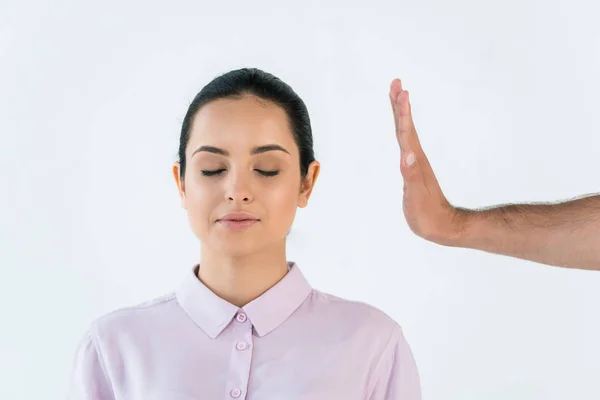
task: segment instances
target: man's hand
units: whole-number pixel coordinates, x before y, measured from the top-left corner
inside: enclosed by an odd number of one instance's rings
[[[431,166],[421,146],[412,118],[411,107],[408,91],[403,90],[401,81],[395,78],[391,83],[389,96],[393,111],[396,130],[396,136],[401,150],[400,167],[404,182],[403,209],[405,217],[411,230],[420,237],[441,244],[448,244],[451,239],[460,233],[463,221],[460,212],[449,203],[442,191]]]
[[[401,81],[395,78],[391,85],[389,94],[395,121],[397,139],[401,149],[401,162],[400,167],[404,182],[403,210],[409,226],[414,233],[427,240],[446,246],[470,248],[561,267],[594,270],[600,270],[600,195],[584,197],[560,203],[548,204],[512,204],[477,210],[471,210],[452,206],[445,197],[419,141],[412,117],[408,92],[403,90]]]

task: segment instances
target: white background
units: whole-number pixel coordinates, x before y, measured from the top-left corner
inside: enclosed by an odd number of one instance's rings
[[[409,231],[401,211],[402,181],[388,91],[392,78],[399,77],[410,92],[415,122],[423,145],[450,202],[465,207],[483,207],[502,203],[552,201],[600,191],[600,76],[600,7],[591,1],[401,1],[357,3],[304,1],[302,6],[283,6],[278,1],[156,3],[149,2],[0,1],[0,268],[0,399],[63,399],[75,347],[91,320],[109,311],[154,298],[175,288],[193,263],[199,261],[199,243],[188,226],[171,173],[183,117],[193,96],[215,76],[242,66],[260,67],[289,83],[306,102],[312,117],[316,154],[323,168],[309,207],[299,211],[288,240],[288,259],[296,261],[316,289],[376,305],[402,324],[419,365],[425,399],[461,400],[482,399],[600,399],[600,273],[562,269],[477,251],[442,247],[422,240]]]

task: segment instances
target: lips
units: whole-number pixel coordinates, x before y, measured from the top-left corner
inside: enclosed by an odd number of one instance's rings
[[[234,222],[249,221],[258,221],[259,219],[255,216],[254,215],[247,212],[233,212],[225,215],[217,220],[217,222],[222,221],[230,221]]]
[[[245,212],[236,212],[234,213],[229,213],[217,220],[217,223],[231,231],[243,231],[247,229],[251,226],[261,221],[253,215],[249,213]]]

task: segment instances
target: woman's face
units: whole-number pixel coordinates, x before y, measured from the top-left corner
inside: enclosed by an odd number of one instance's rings
[[[285,237],[292,224],[297,208],[306,206],[320,169],[317,160],[311,164],[306,178],[301,182],[299,154],[285,111],[273,103],[249,95],[239,99],[219,99],[204,105],[195,116],[191,124],[189,141],[186,150],[186,167],[184,181],[179,180],[179,163],[174,164],[173,173],[177,182],[183,206],[187,211],[192,230],[204,245],[217,252],[235,256],[241,256],[259,251],[268,247],[285,244]],[[243,230],[232,229],[218,220],[233,212],[247,212],[260,220]]]

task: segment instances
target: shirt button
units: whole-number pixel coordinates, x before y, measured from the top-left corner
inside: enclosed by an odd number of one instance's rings
[[[232,398],[239,398],[241,395],[241,390],[236,388],[237,389],[233,389],[230,394]]]
[[[241,351],[246,349],[247,348],[247,344],[244,342],[238,342],[236,345],[237,350],[240,350]]]
[[[242,323],[246,321],[247,317],[246,314],[242,313],[239,313],[237,316],[237,321]]]

